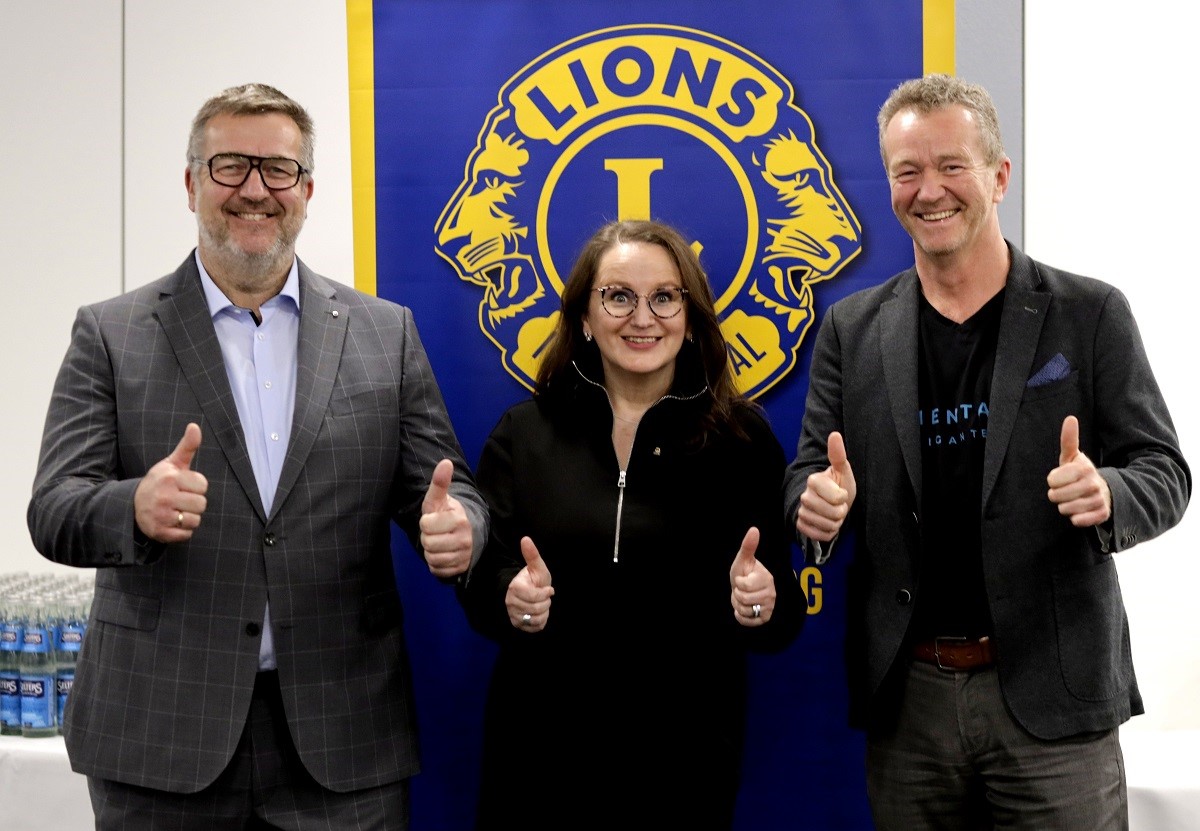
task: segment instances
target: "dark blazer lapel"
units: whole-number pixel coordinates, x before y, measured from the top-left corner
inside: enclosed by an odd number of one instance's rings
[[[241,425],[225,368],[223,357],[202,287],[193,251],[175,273],[175,280],[171,290],[162,294],[156,313],[179,364],[184,382],[190,386],[204,416],[202,443],[199,453],[204,454],[206,445],[214,441],[219,445],[236,477],[260,516],[265,520],[255,476],[247,453]]]
[[[288,449],[273,502],[273,513],[277,513],[300,474],[326,414],[343,352],[349,319],[349,305],[338,300],[335,287],[297,260],[300,289],[300,319],[294,418]]]
[[[990,395],[988,425],[983,475],[981,508],[986,505],[995,484],[1011,439],[1017,413],[1023,399],[1026,383],[1032,371],[1035,354],[1051,296],[1041,289],[1041,281],[1031,259],[1010,246],[1012,261],[1006,287]]]
[[[922,483],[919,427],[917,419],[919,408],[917,358],[918,354],[917,333],[919,290],[915,269],[911,269],[898,280],[892,299],[880,304],[880,339],[879,348],[891,411],[904,461],[919,505],[921,497]]]

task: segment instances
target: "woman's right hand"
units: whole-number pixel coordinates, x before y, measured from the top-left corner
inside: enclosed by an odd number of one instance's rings
[[[511,581],[506,593],[505,602],[511,624],[516,628],[530,632],[542,631],[548,621],[552,596],[554,592],[550,573],[531,538],[527,536],[521,539],[520,546],[526,565]]]

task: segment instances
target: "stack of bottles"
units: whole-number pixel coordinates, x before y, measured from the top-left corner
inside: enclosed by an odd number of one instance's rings
[[[92,576],[47,574],[5,573],[0,578],[0,734],[30,737],[54,736],[60,734],[64,708],[73,683],[76,660],[85,635],[92,599]]]

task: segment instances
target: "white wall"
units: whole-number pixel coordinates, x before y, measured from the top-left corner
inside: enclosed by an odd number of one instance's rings
[[[1196,196],[1200,191],[1195,145],[1195,88],[1200,76],[1197,42],[1199,16],[1194,6],[1153,0],[1100,13],[1096,5],[1082,0],[1039,0],[1026,4],[1026,169],[1025,236],[1027,252],[1041,260],[1114,283],[1128,296],[1194,473],[1200,473],[1200,412],[1192,325],[1196,326],[1198,259],[1190,248],[1200,227]],[[1181,524],[1164,536],[1117,558],[1130,621],[1134,655],[1148,714],[1131,722],[1129,728],[1200,727],[1196,690],[1200,682],[1200,615],[1196,614],[1196,588],[1200,581],[1200,509],[1194,503]]]
[[[317,270],[349,280],[352,262],[345,12],[338,2],[297,4],[288,0],[210,0],[200,5],[144,0],[0,0],[0,254],[10,306],[0,345],[0,386],[11,402],[0,410],[0,445],[6,465],[0,480],[0,570],[54,571],[30,546],[24,518],[46,404],[76,307],[134,287],[174,268],[194,243],[195,229],[182,186],[189,119],[207,96],[229,85],[252,80],[274,84],[310,108],[318,127],[316,192],[301,243],[303,255]],[[1200,468],[1200,408],[1196,407],[1194,349],[1187,334],[1197,297],[1197,259],[1185,248],[1199,224],[1193,195],[1200,191],[1190,124],[1197,70],[1196,11],[1165,0],[1150,0],[1106,14],[1086,0],[1039,0],[1025,7],[1024,134],[1006,137],[1011,149],[1023,148],[1024,228],[1006,228],[1033,257],[1115,283],[1129,296],[1189,457]],[[1200,579],[1200,522],[1194,510],[1176,530],[1119,558],[1140,679],[1149,712],[1130,728],[1200,727],[1195,691],[1200,680],[1200,617],[1191,612]],[[992,49],[998,41],[985,28],[960,35],[960,43]],[[960,18],[967,19],[984,8],[972,0],[960,0]],[[225,16],[239,22],[232,27],[215,24]]]
[[[317,126],[315,191],[301,245],[304,260],[318,271],[353,283],[346,20],[344,4],[333,2],[297,4],[288,0],[207,0],[202,4],[180,4],[155,0],[0,0],[0,233],[0,261],[10,302],[8,323],[0,332],[0,386],[10,403],[0,409],[0,445],[6,465],[0,477],[0,571],[62,571],[38,555],[29,541],[25,517],[46,407],[77,307],[143,284],[173,270],[196,243],[194,215],[188,211],[183,179],[190,120],[208,96],[230,86],[255,80],[276,86],[309,108]]]

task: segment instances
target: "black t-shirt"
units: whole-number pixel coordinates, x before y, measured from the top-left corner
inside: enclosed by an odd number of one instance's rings
[[[981,553],[981,508],[982,474],[988,423],[990,390],[1004,294],[1003,290],[961,325],[940,315],[922,296],[919,318],[919,419],[923,470],[921,568],[912,635],[916,639],[944,636],[980,637],[992,633],[984,586]]]

